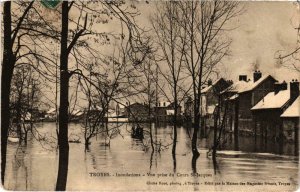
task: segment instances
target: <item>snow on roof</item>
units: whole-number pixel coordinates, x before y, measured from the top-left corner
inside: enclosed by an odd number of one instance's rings
[[[121,109],[125,108],[126,105],[124,104],[118,104],[119,108]]]
[[[213,84],[212,82],[212,85],[206,87],[201,90],[201,93],[205,93],[208,92],[212,87],[213,89],[213,85],[214,86],[223,78],[221,78],[217,79]]]
[[[269,77],[274,78],[270,75],[263,75],[260,79],[255,82],[251,81],[245,82],[247,81],[239,81],[234,83],[226,89],[220,93],[228,92],[232,92],[241,93],[253,90],[255,88],[261,83],[267,79]]]
[[[220,93],[229,92],[234,92],[238,93],[245,92],[243,91],[249,89],[248,87],[250,86],[251,82],[241,81],[240,81],[233,83],[233,84],[223,91]]]
[[[71,113],[71,115],[78,116],[82,115],[83,113],[81,110],[77,109],[73,110]]]
[[[54,108],[50,108],[46,113],[48,114],[53,113],[57,110]]]
[[[27,112],[24,117],[25,120],[31,120],[32,116],[33,115],[29,112]]]
[[[214,85],[209,85],[211,86],[206,87],[201,90],[201,93],[205,93],[210,90],[213,86]]]
[[[228,99],[229,100],[234,100],[240,95],[237,94],[235,94]]]
[[[298,96],[298,98],[293,102],[291,106],[289,106],[286,110],[281,116],[282,117],[300,117],[300,96]]]
[[[273,77],[269,75],[265,75],[263,76],[258,80],[255,82],[249,82],[248,88],[247,86],[242,92],[245,92],[253,90],[255,88],[261,83],[269,77]]]
[[[76,112],[76,116],[80,116],[84,114],[84,113],[85,112],[81,111],[77,113]]]
[[[258,102],[255,106],[251,108],[251,110],[268,109],[274,109],[283,107],[289,100],[290,98],[290,91],[288,90],[283,90],[281,91],[280,91],[276,94],[273,92],[268,93],[263,99]]]

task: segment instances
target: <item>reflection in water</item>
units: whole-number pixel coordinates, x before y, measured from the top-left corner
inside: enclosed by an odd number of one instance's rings
[[[173,172],[176,173],[176,154],[174,153],[172,153],[173,165]]]
[[[214,174],[215,174],[219,173],[220,175],[220,171],[218,165],[217,160],[215,155],[213,155],[212,158],[213,162]]]
[[[139,179],[130,177],[92,177],[89,173],[109,173],[113,175],[117,173],[138,173],[147,175],[148,172],[155,173],[160,173],[189,174],[193,173],[206,174],[211,174],[212,176],[206,178],[198,177],[169,177],[163,178],[163,181],[170,182],[185,182],[224,181],[249,181],[253,182],[265,180],[277,182],[277,181],[288,182],[292,184],[297,184],[298,166],[298,162],[296,157],[286,155],[293,155],[294,151],[294,146],[286,143],[282,144],[270,142],[266,143],[257,138],[256,145],[254,138],[245,136],[239,138],[239,146],[241,151],[234,152],[234,140],[228,139],[226,145],[223,145],[224,150],[217,152],[217,158],[207,158],[205,155],[211,145],[213,131],[208,131],[208,138],[201,139],[198,146],[201,156],[197,159],[192,157],[190,138],[186,128],[179,126],[177,130],[178,136],[176,155],[172,155],[171,151],[172,135],[172,126],[155,126],[153,132],[153,139],[155,143],[161,143],[162,146],[160,152],[156,149],[152,151],[150,145],[149,138],[145,138],[143,142],[139,140],[131,138],[130,132],[126,131],[126,126],[120,128],[122,136],[118,136],[112,139],[110,147],[101,144],[105,139],[105,135],[99,135],[91,140],[90,148],[86,151],[83,143],[70,143],[69,172],[68,177],[67,190],[125,190],[129,191],[134,190],[181,190],[177,186],[166,188],[159,186],[152,186],[146,185],[146,181],[157,181],[157,178],[153,178],[145,176]],[[8,148],[6,181],[5,188],[12,190],[53,190],[55,186],[57,170],[58,155],[54,144],[49,145],[38,142],[34,139],[30,139],[26,147],[21,145],[18,150],[16,144],[9,143]],[[206,185],[187,185],[184,189],[185,191],[198,190],[208,191],[211,190],[221,190],[225,188]],[[49,123],[39,124],[37,129],[42,133],[47,133],[47,135],[55,135],[55,124]],[[81,126],[78,124],[71,124],[69,132],[74,134],[81,135]],[[296,186],[294,185],[289,188],[283,188],[283,190],[293,190]],[[145,151],[145,144],[150,146],[149,151]],[[256,189],[250,186],[249,190]],[[228,134],[228,138],[233,135]],[[280,156],[275,154],[285,154]]]
[[[197,173],[197,166],[196,161],[197,163],[198,156],[193,156],[192,159],[192,164],[191,162],[193,173]]]

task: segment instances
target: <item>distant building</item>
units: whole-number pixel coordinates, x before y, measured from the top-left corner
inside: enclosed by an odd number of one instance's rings
[[[139,122],[148,121],[149,119],[149,109],[148,105],[144,104],[136,103],[134,103],[127,106],[125,112],[125,116],[129,118],[127,119],[132,122]]]
[[[163,101],[158,103],[158,106],[154,107],[154,112],[156,120],[160,122],[173,122],[174,117],[175,113],[175,102],[171,103],[166,101]],[[177,107],[177,117],[178,121],[180,121],[181,115],[181,107],[179,104]]]
[[[233,83],[230,81],[226,81],[225,79],[221,78],[212,83],[211,79],[208,82],[208,86],[202,89],[201,92],[201,109],[202,125],[206,127],[212,127],[214,122],[213,115],[214,110],[217,105],[223,106],[223,99],[220,94],[223,91],[231,85]]]
[[[239,75],[239,81],[235,82],[221,93],[223,98],[227,98],[228,114],[226,118],[226,122],[227,128],[231,130],[237,127],[242,130],[248,130],[253,131],[253,118],[251,108],[255,105],[265,96],[270,92],[272,92],[274,88],[274,83],[277,81],[270,75],[264,75],[264,77],[260,71],[255,71],[253,74],[253,80],[248,79],[246,75]]]
[[[57,113],[55,108],[51,108],[46,112],[45,117],[45,119],[48,120],[56,120],[57,116]]]
[[[184,112],[183,114],[185,121],[190,122],[192,121],[194,114],[194,110],[193,101],[192,97],[188,96],[187,96],[184,101]]]
[[[128,102],[124,103],[126,104],[117,103],[116,106],[115,110],[117,118],[118,117],[124,117],[126,114],[126,107],[130,105],[130,103]]]
[[[69,115],[69,120],[74,121],[78,121],[83,119],[84,117],[84,112],[78,109],[74,109]]]
[[[202,125],[209,127],[213,125],[213,113],[216,106],[219,102],[219,97],[221,92],[230,86],[232,83],[231,81],[227,81],[223,78],[221,78],[212,83],[211,79],[208,82],[208,86],[203,88],[201,91],[201,111]],[[184,102],[184,116],[186,120],[190,120],[193,121],[194,113],[194,103],[192,97],[187,97]],[[221,102],[223,101],[221,97]]]

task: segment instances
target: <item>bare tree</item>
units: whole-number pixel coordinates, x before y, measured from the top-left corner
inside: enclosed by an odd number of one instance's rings
[[[65,190],[67,178],[69,149],[68,138],[68,110],[69,104],[68,100],[69,90],[69,80],[71,76],[75,74],[81,77],[87,81],[103,94],[107,96],[107,94],[101,85],[96,84],[89,80],[82,70],[78,68],[79,65],[84,67],[84,59],[85,57],[81,51],[85,49],[92,55],[96,54],[98,51],[90,47],[88,43],[88,39],[82,39],[80,42],[80,37],[93,34],[96,35],[100,35],[87,29],[88,12],[94,12],[94,14],[98,14],[103,7],[111,11],[113,16],[122,22],[126,24],[129,33],[127,46],[129,51],[127,53],[135,65],[139,64],[144,61],[145,56],[138,53],[143,52],[144,46],[139,36],[139,32],[135,24],[131,19],[136,13],[131,14],[126,7],[122,11],[122,5],[125,3],[119,2],[99,2],[100,11],[90,6],[93,2],[84,2],[80,3],[74,2],[62,2],[62,9],[61,13],[62,17],[61,28],[61,39],[60,68],[60,97],[59,120],[59,135],[58,139],[59,149],[59,165],[56,190]],[[68,23],[73,21],[69,19],[69,13],[73,7],[80,10],[79,20],[76,22],[76,29],[70,31],[73,33],[71,41],[69,39],[69,27]],[[72,70],[69,69],[68,64],[68,57],[70,53],[73,56],[76,62],[76,67]],[[85,14],[83,26],[80,23],[80,18]],[[89,27],[93,25],[93,20],[90,21]],[[75,47],[76,44],[78,48]]]
[[[27,137],[28,131],[32,129],[33,123],[33,118],[39,117],[36,110],[39,102],[38,94],[39,96],[39,85],[40,83],[37,77],[34,73],[33,69],[28,66],[16,66],[13,78],[12,84],[11,103],[10,105],[12,117],[12,123],[17,126],[17,130],[13,130],[10,128],[10,132],[17,132],[19,138],[20,144],[23,140],[27,145]],[[25,125],[29,123],[31,125]],[[24,137],[23,135],[24,132]]]
[[[163,91],[164,95],[173,103],[174,112],[173,125],[173,142],[172,153],[174,161],[174,170],[176,166],[175,153],[176,155],[177,133],[177,125],[178,121],[177,117],[180,115],[178,111],[180,100],[181,84],[183,80],[184,53],[183,49],[186,42],[185,34],[184,32],[178,23],[178,18],[181,17],[178,7],[178,2],[171,1],[169,2],[164,2],[157,7],[157,12],[151,19],[152,26],[155,32],[155,39],[159,48],[158,48],[164,54],[160,55],[156,54],[156,61],[159,61],[160,64],[157,65],[160,74],[163,78],[169,91]],[[162,86],[158,86],[163,90]],[[171,93],[172,97],[169,96]]]
[[[299,9],[300,3],[299,1],[294,2],[294,3],[296,7],[297,5],[296,11],[296,15],[290,19],[292,27],[296,30],[297,39],[296,42],[295,47],[291,50],[280,50],[275,52],[275,59],[277,59],[279,64],[290,69],[300,72],[300,28],[300,23],[299,21],[300,17],[300,13]]]
[[[8,135],[8,131],[10,119],[9,106],[10,100],[11,82],[16,61],[16,56],[18,53],[20,48],[14,49],[14,44],[19,38],[17,39],[18,34],[25,17],[26,17],[33,4],[33,1],[28,4],[26,4],[25,9],[22,15],[18,18],[16,27],[12,29],[11,5],[11,2],[4,2],[3,7],[4,37],[2,69],[1,76],[1,135],[1,181],[4,186],[4,181],[6,162],[7,140]]]
[[[200,129],[201,107],[201,88],[209,77],[215,72],[214,69],[217,64],[229,53],[229,47],[231,43],[230,39],[226,37],[226,25],[231,19],[239,15],[240,11],[236,2],[214,1],[205,1],[203,2],[193,1],[187,2],[179,2],[180,12],[182,13],[182,17],[178,19],[178,22],[184,31],[185,36],[183,36],[187,41],[183,47],[185,66],[191,79],[192,87],[193,105],[194,115],[193,113],[194,125],[194,130],[192,138],[192,152],[195,157],[199,156],[199,153],[197,149],[197,142],[198,132]]]

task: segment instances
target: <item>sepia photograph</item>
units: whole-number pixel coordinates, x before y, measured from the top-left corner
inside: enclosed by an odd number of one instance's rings
[[[300,1],[169,0],[41,0],[37,1],[17,0],[13,1],[1,1],[1,180],[2,190],[17,191],[213,191],[297,191],[299,187],[300,67]]]

